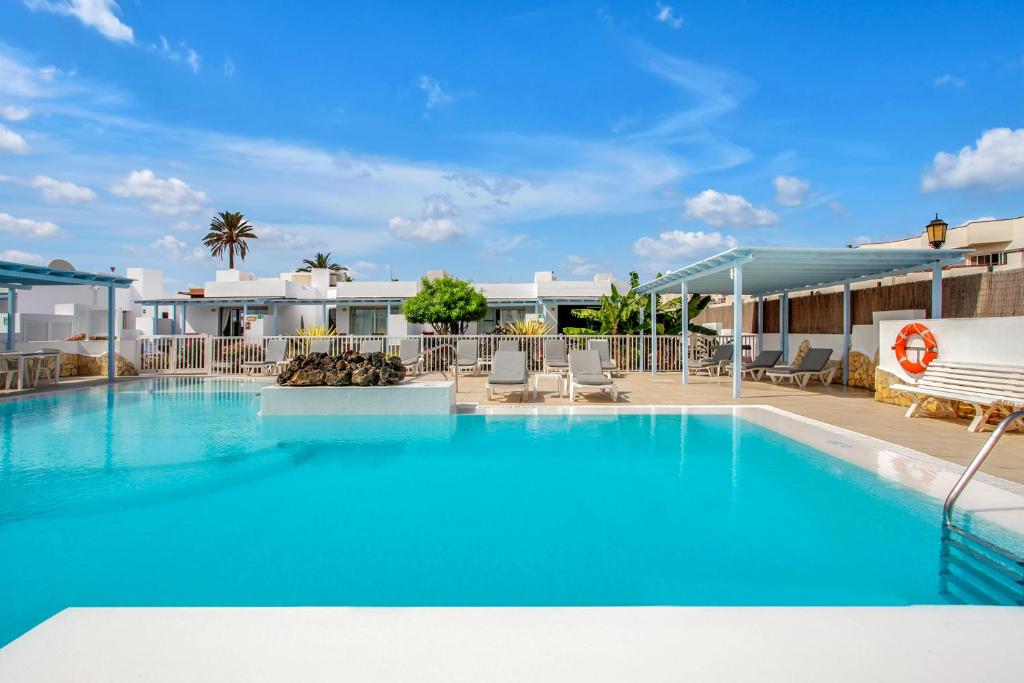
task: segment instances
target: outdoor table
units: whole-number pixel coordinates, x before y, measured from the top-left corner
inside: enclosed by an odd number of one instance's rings
[[[542,379],[555,381],[556,395],[560,397],[564,395],[564,391],[565,381],[562,374],[558,372],[540,372],[533,375],[533,391],[534,395],[539,395],[540,390],[539,386]]]
[[[53,379],[53,383],[59,383],[60,379],[60,351],[32,351],[28,352],[12,351],[0,352],[1,355],[17,356],[18,360],[18,377],[17,388],[19,391],[25,389],[26,359],[31,358],[37,358],[41,359],[49,357],[55,357],[57,364],[56,369]]]

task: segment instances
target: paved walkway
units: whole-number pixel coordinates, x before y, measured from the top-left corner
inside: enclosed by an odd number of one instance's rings
[[[991,432],[973,433],[967,431],[968,421],[926,417],[910,419],[904,417],[905,408],[877,402],[870,391],[834,385],[826,387],[814,382],[804,390],[788,384],[774,385],[768,381],[743,383],[743,398],[736,401],[731,394],[731,378],[691,377],[690,384],[684,386],[678,373],[656,375],[632,373],[615,379],[621,390],[619,402],[641,405],[689,405],[760,404],[769,405],[904,446],[963,465],[971,460]],[[1008,432],[986,463],[983,471],[1024,485],[1024,434]],[[459,403],[474,402],[484,404],[519,404],[519,393],[496,397],[494,401],[486,400],[485,377],[462,376],[459,380]],[[569,405],[568,399],[555,396],[548,388],[552,383],[542,381],[542,390],[530,403]],[[608,397],[596,394],[589,394],[576,400],[580,404],[608,403]],[[424,376],[440,380],[440,374]]]

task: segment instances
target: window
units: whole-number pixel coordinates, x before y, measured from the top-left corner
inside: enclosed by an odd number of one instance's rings
[[[996,253],[982,254],[978,254],[970,256],[970,264],[976,266],[989,266],[1006,265],[1007,261],[1007,254],[1004,252],[994,252]]]
[[[354,335],[368,335],[383,336],[387,334],[387,309],[383,307],[374,307],[372,308],[352,308],[350,312],[350,325],[349,334]]]
[[[486,315],[480,324],[480,332],[483,334],[492,334],[497,326],[503,324],[507,324],[515,320],[521,320],[525,319],[526,313],[526,308],[499,308],[489,307]]]

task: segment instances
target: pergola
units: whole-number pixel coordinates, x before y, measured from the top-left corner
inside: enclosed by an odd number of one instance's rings
[[[7,288],[8,325],[6,343],[7,350],[14,350],[15,343],[14,336],[18,292],[40,286],[75,285],[105,286],[108,291],[108,380],[113,381],[116,373],[115,328],[115,289],[129,287],[133,281],[129,278],[110,274],[99,274],[4,261],[0,261],[0,288]]]
[[[763,320],[763,303],[766,296],[781,295],[780,330],[783,358],[788,360],[788,295],[793,292],[843,285],[843,383],[848,384],[850,341],[850,287],[852,283],[912,272],[932,270],[932,311],[935,318],[941,317],[942,301],[942,267],[964,263],[964,257],[973,250],[938,249],[764,248],[735,248],[697,262],[641,285],[636,291],[651,296],[652,321],[651,330],[652,359],[657,357],[657,325],[656,295],[666,291],[679,292],[684,302],[694,293],[733,295],[733,342],[732,393],[734,398],[741,397],[742,337],[742,308],[744,295],[757,297],[759,320]],[[682,355],[682,383],[687,384],[689,375],[687,307],[683,304],[681,329]],[[656,363],[651,362],[651,374],[656,373]]]

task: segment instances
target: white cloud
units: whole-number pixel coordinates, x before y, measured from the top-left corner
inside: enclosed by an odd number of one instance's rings
[[[78,91],[77,85],[68,81],[69,77],[74,75],[74,71],[68,72],[62,71],[51,65],[40,67],[32,64],[30,59],[0,42],[0,94],[16,98],[43,98],[72,93]],[[27,111],[19,107],[10,107],[16,116]]]
[[[1002,190],[1024,186],[1024,129],[997,128],[984,131],[973,147],[965,146],[956,155],[940,151],[935,155],[932,166],[925,174],[922,180],[922,189],[926,192],[955,189],[976,188]]]
[[[742,196],[723,193],[709,189],[693,197],[687,198],[684,202],[686,216],[714,227],[750,227],[772,225],[779,222],[778,217],[770,210],[756,208]]]
[[[781,205],[786,206],[798,206],[802,204],[809,194],[810,188],[810,184],[807,180],[791,176],[776,176],[772,181],[776,190],[776,202]]]
[[[578,276],[582,276],[593,275],[601,270],[601,265],[585,257],[579,255],[569,254],[564,260],[562,265],[568,270],[571,275]]]
[[[134,37],[132,28],[124,24],[116,15],[120,11],[116,0],[25,0],[25,5],[34,11],[43,11],[77,18],[84,25],[94,29],[112,41],[134,43]]]
[[[461,211],[446,194],[435,194],[424,197],[422,201],[423,205],[420,220],[414,220],[403,217],[393,217],[388,222],[388,228],[392,235],[399,239],[426,242],[444,242],[463,236],[465,231],[451,219],[459,216]]]
[[[13,122],[21,121],[27,119],[31,115],[31,111],[29,108],[13,105],[6,105],[0,109],[0,117]]]
[[[491,255],[503,254],[516,249],[523,245],[528,239],[528,235],[521,233],[515,235],[496,237],[487,240],[484,249],[484,253]]]
[[[91,189],[66,181],[60,181],[48,176],[38,175],[31,181],[30,185],[39,191],[45,201],[52,203],[85,203],[95,201],[96,193]]]
[[[525,186],[530,185],[528,181],[513,177],[489,177],[476,173],[445,174],[443,178],[455,184],[471,197],[475,198],[479,190],[495,199],[504,199],[515,194]]]
[[[277,245],[285,248],[294,249],[302,249],[307,248],[312,245],[312,240],[307,236],[299,233],[287,232],[272,226],[260,226],[255,229],[259,244],[264,245]]]
[[[0,123],[0,152],[5,152],[17,154],[23,154],[28,152],[29,146],[23,137]]]
[[[59,227],[55,223],[48,221],[39,221],[32,219],[18,218],[6,213],[0,212],[0,231],[10,233],[18,237],[37,238],[47,237],[55,235],[60,231]]]
[[[388,221],[388,228],[392,235],[399,239],[426,242],[446,242],[461,236],[465,233],[455,222],[449,219],[430,219],[414,220],[395,216]]]
[[[851,218],[853,214],[845,205],[838,201],[833,201],[828,204],[828,206],[831,210],[838,215],[844,218]]]
[[[364,278],[378,270],[379,266],[375,263],[363,260],[360,260],[349,266],[349,276],[354,279]]]
[[[152,243],[150,247],[160,251],[165,256],[175,261],[190,262],[198,262],[210,258],[208,251],[201,247],[194,247],[190,248],[187,243],[179,239],[172,235],[165,235]]]
[[[454,96],[446,92],[438,80],[426,75],[420,75],[418,82],[418,86],[426,95],[426,110],[425,115],[428,115],[430,111],[437,107],[449,104],[455,100]]]
[[[872,243],[873,239],[869,236],[861,235],[854,238],[853,244],[860,246]]]
[[[662,263],[676,258],[692,256],[703,253],[724,251],[737,246],[737,240],[733,237],[716,232],[688,231],[673,230],[659,233],[657,239],[650,237],[642,237],[634,242],[633,251],[637,255],[657,263]]]
[[[950,86],[960,88],[966,84],[966,79],[950,74],[944,74],[933,79],[933,84],[937,86]]]
[[[202,210],[209,200],[205,193],[194,190],[185,182],[177,178],[160,179],[151,170],[146,169],[138,171],[134,171],[109,189],[118,197],[142,199],[148,202],[147,206],[152,212],[168,215],[196,212]]]
[[[235,64],[231,58],[226,56],[223,63],[223,69],[224,75],[230,78],[234,76],[235,72]]]
[[[46,261],[41,255],[17,250],[0,251],[0,260],[35,265],[45,265]]]
[[[160,36],[160,43],[150,45],[149,49],[156,52],[168,60],[179,63],[184,63],[188,65],[194,73],[199,73],[201,62],[201,57],[195,50],[188,46],[185,41],[179,41],[176,45],[172,45],[164,36]],[[233,63],[231,65],[232,73],[234,68]],[[225,62],[225,71],[227,68],[227,62]]]
[[[669,26],[674,29],[678,29],[682,27],[684,23],[683,18],[674,14],[674,7],[664,4],[660,2],[656,2],[657,12],[655,16],[656,20]]]

